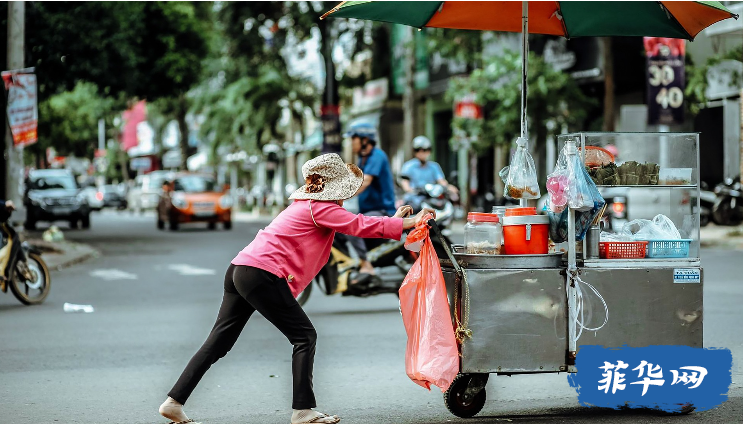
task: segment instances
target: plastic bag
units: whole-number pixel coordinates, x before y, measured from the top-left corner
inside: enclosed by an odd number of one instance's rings
[[[567,195],[569,207],[579,212],[591,210],[594,206],[594,202],[592,192],[589,185],[595,185],[590,177],[587,173],[579,155],[575,154],[573,155],[566,155],[567,168],[569,181],[567,191]],[[560,154],[565,154],[565,147]]]
[[[504,192],[506,197],[512,199],[539,199],[541,196],[535,165],[532,157],[526,148],[527,141],[520,137],[517,140],[517,147],[507,171],[505,167],[501,173],[501,177],[504,171],[508,173],[505,179],[505,188]]]
[[[605,201],[585,168],[581,163],[580,156],[576,155],[566,155],[566,147],[560,152],[554,172],[548,176],[548,189],[550,196],[546,203],[547,214],[550,220],[550,239],[555,243],[561,243],[568,240],[568,226],[569,208],[575,209],[575,229],[576,241],[583,240],[591,224],[605,204]],[[553,203],[553,201],[565,202],[561,205]],[[551,188],[558,194],[553,197]]]
[[[445,284],[439,261],[429,236],[429,230],[425,223],[427,219],[409,234],[405,242],[406,246],[423,241],[420,255],[406,276],[399,291],[402,316],[408,339],[406,350],[406,373],[412,381],[430,390],[430,384],[436,385],[444,393],[449,387],[459,371],[459,355],[450,312]]]
[[[629,236],[635,241],[666,240],[678,240],[682,238],[674,223],[666,215],[660,214],[654,217],[652,221],[644,219],[635,219],[625,224],[622,229],[622,234]]]
[[[547,176],[546,187],[549,194],[549,210],[553,212],[561,212],[566,208],[568,201],[569,175],[565,153],[562,151],[558,158],[554,171]]]

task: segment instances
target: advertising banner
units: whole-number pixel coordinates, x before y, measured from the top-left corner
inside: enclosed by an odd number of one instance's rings
[[[6,71],[2,72],[2,76],[7,92],[7,111],[8,121],[13,138],[14,145],[17,147],[23,147],[36,143],[38,139],[37,134],[38,115],[37,98],[37,83],[35,73],[23,71]]]
[[[684,122],[685,56],[685,40],[680,39],[656,37],[644,37],[644,44],[647,56],[647,87],[648,125],[665,125],[680,124]]]

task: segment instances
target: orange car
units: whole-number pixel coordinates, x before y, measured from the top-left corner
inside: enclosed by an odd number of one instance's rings
[[[180,223],[207,222],[209,229],[215,229],[218,223],[223,223],[224,229],[228,230],[232,228],[232,211],[233,201],[228,191],[228,185],[220,191],[213,177],[203,174],[175,174],[173,181],[164,184],[157,208],[157,229],[164,229],[167,221],[170,230],[178,230]]]

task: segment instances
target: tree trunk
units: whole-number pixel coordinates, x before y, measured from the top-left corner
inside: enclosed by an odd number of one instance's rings
[[[610,132],[615,130],[614,111],[614,70],[612,46],[612,41],[611,37],[602,37],[604,66],[604,110],[602,130]]]
[[[181,167],[183,171],[188,170],[187,165],[187,161],[189,154],[189,147],[188,143],[189,139],[189,132],[186,120],[186,116],[188,108],[187,105],[187,101],[184,93],[177,98],[176,113],[176,118],[178,125],[180,137],[181,163]]]

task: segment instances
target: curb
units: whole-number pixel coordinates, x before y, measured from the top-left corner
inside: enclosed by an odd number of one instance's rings
[[[29,240],[30,244],[42,248],[42,256],[50,270],[59,270],[73,266],[93,258],[100,257],[100,252],[88,245],[84,244],[70,242],[54,243],[49,243],[41,241]],[[49,245],[62,253],[58,253],[44,252],[44,246],[49,250]]]

